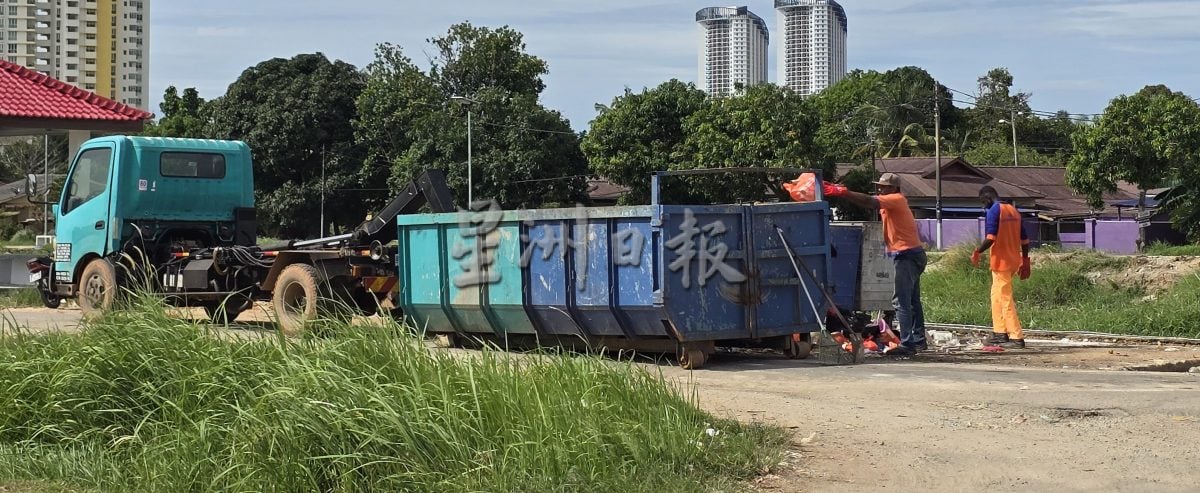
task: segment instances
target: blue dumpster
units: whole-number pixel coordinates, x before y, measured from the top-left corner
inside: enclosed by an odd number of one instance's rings
[[[831,278],[829,208],[825,202],[736,205],[658,205],[656,192],[653,206],[641,206],[501,211],[477,210],[454,213],[403,215],[398,217],[399,300],[406,317],[419,328],[434,333],[494,338],[505,343],[524,336],[544,345],[581,341],[591,346],[672,351],[684,348],[710,354],[715,346],[749,346],[817,331],[828,307],[820,290]],[[788,247],[808,270],[801,279]]]

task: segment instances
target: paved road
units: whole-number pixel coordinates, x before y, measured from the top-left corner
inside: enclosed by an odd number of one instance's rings
[[[876,360],[852,367],[824,367],[767,356],[717,355],[704,371],[688,372],[666,365],[659,367],[666,375],[695,385],[703,407],[717,414],[748,421],[764,421],[792,428],[796,433],[796,450],[779,471],[761,482],[764,491],[812,491],[827,492],[900,491],[958,492],[963,491],[1196,491],[1200,480],[1200,374],[1062,369],[1059,363],[1085,364],[1147,354],[1194,358],[1198,355],[1192,347],[1165,354],[1162,347],[1081,349],[1062,353],[1030,351],[1021,354],[993,355],[979,360],[923,358],[899,362]],[[5,311],[5,319],[38,330],[70,330],[79,322],[78,310],[17,309]]]

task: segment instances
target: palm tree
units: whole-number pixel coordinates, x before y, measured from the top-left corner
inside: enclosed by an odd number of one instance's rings
[[[874,148],[875,152],[882,157],[892,157],[915,156],[933,154],[933,140],[927,129],[932,117],[927,112],[925,106],[930,99],[929,88],[919,82],[907,85],[884,85],[880,89],[876,104],[865,104],[859,107],[853,117],[863,122],[866,127],[876,129],[869,142],[860,152]]]

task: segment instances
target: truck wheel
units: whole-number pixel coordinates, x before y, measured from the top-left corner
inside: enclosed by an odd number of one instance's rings
[[[45,307],[52,309],[56,309],[61,306],[62,298],[57,294],[49,290],[48,286],[42,283],[39,283],[38,288],[39,294]]]
[[[253,303],[249,298],[233,298],[228,300],[206,303],[203,307],[211,322],[215,324],[226,324],[234,322],[239,315],[251,307]]]
[[[79,289],[78,301],[82,314],[86,317],[92,317],[97,316],[112,308],[117,293],[116,270],[108,260],[102,259],[95,259],[88,263],[82,273]]]
[[[317,318],[319,301],[321,296],[319,275],[312,266],[305,264],[293,264],[284,269],[277,280],[273,292],[272,307],[277,317],[281,332],[286,336],[295,337],[302,333],[306,325]]]

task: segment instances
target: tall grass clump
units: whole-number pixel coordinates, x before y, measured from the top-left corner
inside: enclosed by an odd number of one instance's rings
[[[18,288],[16,289],[8,289],[0,290],[0,308],[14,308],[37,307],[44,306],[37,288]]]
[[[1139,289],[1118,286],[1103,281],[1093,282],[1088,273],[1120,270],[1130,267],[1130,258],[1085,251],[1050,255],[1035,263],[1031,279],[1014,281],[1014,292],[1022,322],[1028,328],[1047,330],[1088,331],[1138,335],[1200,337],[1200,276],[1189,276],[1159,295],[1151,297]],[[951,250],[939,263],[939,268],[930,270],[922,279],[922,293],[927,317],[930,321],[990,326],[990,291],[991,275],[986,265],[976,268],[970,265],[970,247]]]
[[[1200,244],[1177,245],[1173,245],[1157,242],[1146,247],[1143,252],[1145,255],[1156,256],[1200,256]]]
[[[718,420],[699,410],[684,392],[638,366],[590,357],[568,357],[549,354],[520,356],[488,351],[466,355],[430,350],[402,327],[357,327],[346,323],[327,328],[334,336],[291,340],[274,337],[233,341],[212,335],[206,326],[169,317],[157,300],[146,300],[88,323],[80,335],[34,335],[8,330],[0,340],[0,481],[36,481],[99,491],[345,492],[356,491],[702,491],[712,488],[731,488],[777,461],[786,436],[777,429]]]

